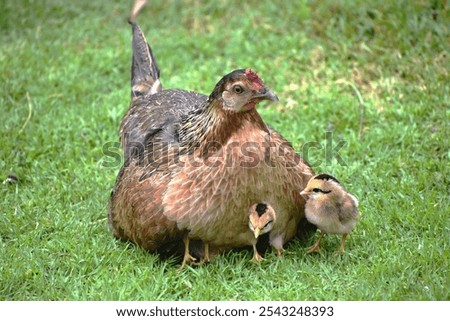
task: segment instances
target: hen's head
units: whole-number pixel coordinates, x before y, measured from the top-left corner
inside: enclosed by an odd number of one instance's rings
[[[255,72],[248,68],[236,70],[226,75],[218,82],[209,98],[210,101],[218,99],[221,100],[224,109],[236,112],[244,112],[255,108],[256,104],[261,101],[264,100],[278,101],[278,98],[272,91],[265,87],[261,79]]]

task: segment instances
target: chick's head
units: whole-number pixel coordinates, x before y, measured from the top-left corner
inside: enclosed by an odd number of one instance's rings
[[[257,239],[259,236],[268,232],[271,230],[276,219],[276,215],[274,209],[269,204],[265,203],[256,203],[250,207],[249,212],[249,220],[248,224],[250,229],[254,234]]]
[[[307,200],[325,200],[337,196],[343,192],[343,188],[337,179],[330,175],[326,174],[320,174],[311,178],[304,190],[300,194]]]

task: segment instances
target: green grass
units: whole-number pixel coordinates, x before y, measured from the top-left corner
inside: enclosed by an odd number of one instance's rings
[[[154,1],[143,9],[138,20],[153,48],[161,70],[163,85],[209,93],[220,77],[235,68],[253,67],[279,96],[282,103],[259,109],[264,119],[290,139],[298,150],[305,154],[318,172],[325,171],[337,176],[360,201],[362,220],[348,239],[346,255],[333,257],[339,242],[338,236],[326,236],[320,255],[305,255],[305,245],[297,241],[292,242],[281,260],[269,251],[260,267],[250,264],[251,253],[245,251],[223,254],[209,265],[176,273],[178,266],[173,259],[163,260],[132,245],[119,242],[112,237],[106,221],[108,199],[119,165],[106,168],[103,144],[118,141],[118,123],[128,107],[131,54],[131,31],[126,19],[132,1],[22,1],[7,1],[0,12],[0,180],[13,173],[20,179],[19,184],[0,184],[0,299],[7,300],[449,300],[450,225],[449,220],[449,123],[449,10],[444,1],[350,1],[290,2],[281,7],[273,1],[248,1],[244,3],[216,1],[201,5],[199,1]],[[347,143],[339,151],[340,161],[325,151],[342,140]],[[332,146],[326,138],[326,131],[332,131]]]

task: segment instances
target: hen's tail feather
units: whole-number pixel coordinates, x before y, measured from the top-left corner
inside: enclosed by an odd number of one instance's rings
[[[147,2],[149,0],[135,0],[130,16],[131,21],[132,20],[135,20],[137,17],[139,13],[142,8]]]
[[[154,94],[162,90],[162,86],[160,80],[160,71],[152,52],[140,27],[134,21],[128,20],[132,27],[133,36],[132,45],[133,54],[132,58],[131,77],[131,95],[132,99],[142,96]]]

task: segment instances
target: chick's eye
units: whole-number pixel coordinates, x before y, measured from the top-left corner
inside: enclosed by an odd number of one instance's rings
[[[323,192],[322,191],[322,190],[318,188],[315,188],[311,190],[315,193]]]
[[[272,223],[272,221],[268,221],[264,226],[263,228],[266,228],[268,225]]]
[[[244,91],[243,87],[239,85],[235,85],[233,88],[233,91],[238,94],[242,93]]]

